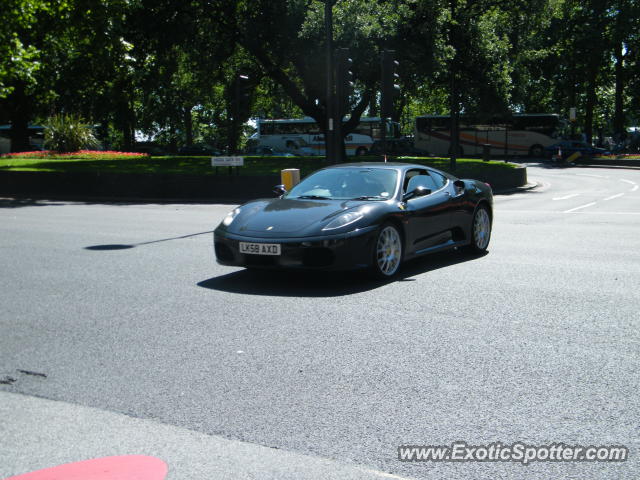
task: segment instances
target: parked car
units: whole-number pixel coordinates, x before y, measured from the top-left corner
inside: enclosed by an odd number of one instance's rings
[[[219,264],[242,267],[338,270],[368,268],[375,278],[389,278],[396,274],[403,261],[432,252],[459,247],[478,253],[486,252],[490,240],[493,214],[493,196],[490,186],[477,180],[462,180],[433,168],[413,164],[371,162],[337,165],[316,171],[286,193],[281,185],[276,187],[279,198],[254,200],[232,210],[214,231],[215,255]]]
[[[375,155],[379,155],[386,154],[394,156],[430,156],[429,152],[415,148],[411,139],[402,138],[400,139],[386,139],[386,146],[382,140],[375,140],[368,153]]]
[[[134,146],[132,150],[139,153],[145,153],[154,156],[158,156],[167,155],[167,152],[160,146],[152,142],[137,142]]]
[[[275,156],[292,157],[297,156],[289,152],[285,152],[276,150],[270,147],[263,146],[259,146],[255,147],[248,148],[245,152],[246,155],[259,156]]]
[[[298,136],[291,137],[283,137],[285,144],[286,151],[291,153],[297,156],[311,156],[316,154],[313,148],[309,146],[307,142],[302,138]]]
[[[197,144],[195,145],[179,147],[178,152],[179,155],[202,156],[217,156],[222,155],[220,151],[208,145],[202,144]]]
[[[563,140],[552,145],[545,147],[546,156],[550,158],[557,156],[559,150],[561,153],[564,160],[573,154],[579,151],[582,155],[589,156],[596,156],[605,155],[609,153],[606,149],[594,147],[582,141],[572,140]]]

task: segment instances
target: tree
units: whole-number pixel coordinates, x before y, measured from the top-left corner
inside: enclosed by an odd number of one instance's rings
[[[69,13],[66,25],[58,35],[61,47],[50,54],[48,62],[55,69],[53,74],[55,95],[49,109],[58,112],[73,112],[91,120],[100,122],[102,131],[106,131],[111,123],[121,132],[121,145],[128,149],[134,144],[135,117],[134,110],[136,85],[140,76],[141,66],[133,56],[132,34],[125,20],[132,14],[132,4],[125,0],[115,0],[108,2],[97,0],[76,0]]]
[[[5,98],[13,92],[15,83],[19,81],[30,83],[35,81],[34,75],[39,66],[37,61],[39,52],[36,46],[30,42],[26,32],[36,27],[41,11],[46,9],[46,3],[39,1],[6,0],[0,10],[0,99]]]
[[[635,126],[640,125],[640,6],[635,4],[630,15],[634,20],[635,27],[631,30],[624,47],[625,52],[625,59],[624,68],[628,97],[628,101],[627,105],[629,118]]]
[[[224,64],[234,51],[235,18],[235,2],[223,0],[194,0],[190,2],[177,2],[170,0],[138,0],[132,9],[126,23],[134,47],[131,53],[142,71],[137,87],[138,108],[142,129],[151,132],[167,131],[173,145],[180,141],[190,145],[193,141],[193,111],[211,102],[215,93],[215,84],[223,80]]]
[[[613,125],[613,133],[621,137],[624,133],[628,115],[627,105],[632,108],[633,102],[626,99],[627,84],[638,76],[633,74],[632,69],[633,56],[637,55],[637,51],[640,44],[640,7],[637,2],[633,2],[629,0],[617,0],[614,4],[612,14],[615,19],[611,22],[612,30],[610,35],[615,75],[615,91]],[[640,98],[636,89],[631,89],[631,97]]]
[[[327,127],[327,82],[324,14],[325,0],[194,0],[187,2],[169,0],[6,0],[0,12],[0,122],[12,122],[13,149],[29,149],[27,124],[57,113],[76,113],[99,125],[102,134],[131,149],[137,130],[157,135],[174,147],[214,136],[233,151],[239,143],[243,123],[252,115],[283,117],[305,115],[313,117],[324,131]],[[344,136],[354,130],[363,114],[379,113],[380,52],[395,49],[402,94],[394,100],[392,116],[409,126],[416,115],[454,110],[486,117],[511,111],[568,113],[569,107],[578,107],[579,121],[588,137],[610,126],[620,135],[629,121],[640,118],[640,3],[630,0],[378,0],[328,0],[334,5],[334,49],[346,49],[353,63],[355,87],[344,110],[350,115],[341,127]],[[237,75],[249,75],[248,103],[237,109]]]
[[[64,0],[9,0],[0,11],[0,88],[0,104],[1,116],[10,119],[12,127],[10,133],[12,151],[23,151],[29,149],[28,124],[37,113],[41,112],[52,94],[52,79],[49,58],[51,54],[60,48],[59,35],[67,25],[68,14],[70,10],[70,4]]]
[[[238,10],[239,30],[237,40],[256,60],[272,80],[278,84],[304,114],[315,119],[319,126],[326,134],[327,120],[326,70],[325,65],[324,2],[300,0],[259,0],[255,1],[240,1]],[[346,135],[355,129],[363,113],[370,104],[379,81],[380,68],[378,53],[392,40],[407,9],[403,2],[369,2],[362,0],[337,2],[334,8],[335,48],[347,48],[352,59],[356,88],[348,106],[349,119],[342,125],[342,134]]]

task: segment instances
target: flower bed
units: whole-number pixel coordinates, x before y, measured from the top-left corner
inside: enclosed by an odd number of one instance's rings
[[[54,160],[58,159],[62,160],[73,159],[100,160],[138,159],[150,158],[147,153],[130,152],[110,151],[79,150],[81,151],[66,153],[61,153],[53,151],[43,151],[21,152],[5,154],[1,156],[2,158],[21,159],[41,159]]]

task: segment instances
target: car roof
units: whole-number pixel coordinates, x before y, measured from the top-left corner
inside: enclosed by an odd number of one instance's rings
[[[400,170],[406,170],[414,168],[430,168],[423,165],[415,164],[411,164],[396,162],[353,162],[355,163],[338,164],[325,167],[325,169],[332,168],[363,168],[384,169],[388,169],[390,168]]]

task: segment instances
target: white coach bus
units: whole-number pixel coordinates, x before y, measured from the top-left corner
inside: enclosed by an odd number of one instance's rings
[[[325,141],[323,133],[313,118],[306,117],[301,119],[258,119],[256,123],[257,132],[250,137],[249,142],[250,147],[269,147],[275,150],[292,153],[299,155],[325,155]],[[356,129],[345,137],[346,154],[350,156],[367,154],[374,141],[382,138],[381,129],[381,119],[376,117],[362,117]],[[387,122],[387,138],[399,138],[399,124],[392,122]]]
[[[490,154],[501,155],[528,155],[534,157],[540,157],[544,155],[544,147],[551,145],[559,141],[567,128],[567,122],[556,114],[514,114],[508,116],[479,120],[470,116],[460,115],[459,142],[461,154],[476,155],[482,154],[484,145],[490,145]],[[432,154],[438,156],[445,156],[449,154],[451,149],[451,116],[426,115],[416,117],[414,143],[416,148],[428,151]]]

